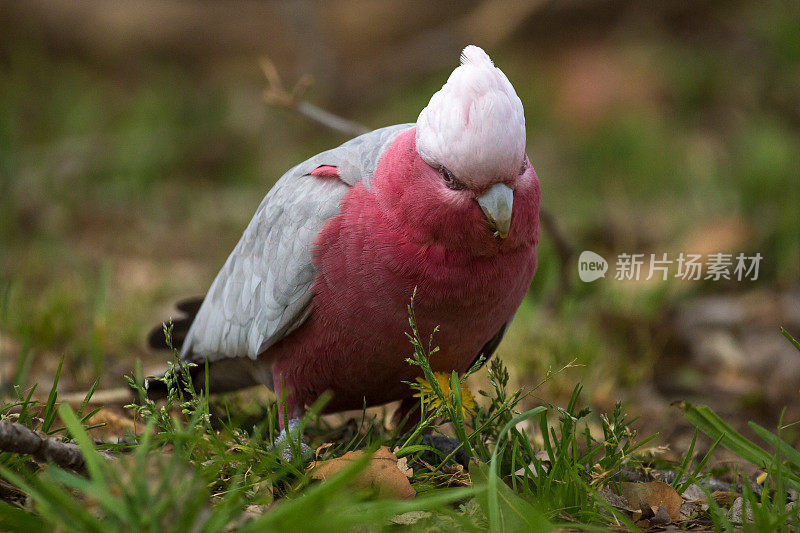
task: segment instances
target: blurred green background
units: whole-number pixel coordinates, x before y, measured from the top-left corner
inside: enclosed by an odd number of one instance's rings
[[[648,428],[679,440],[685,428],[669,402],[683,397],[710,403],[724,415],[775,423],[784,405],[799,416],[800,361],[778,328],[800,335],[800,11],[799,2],[466,1],[459,12],[448,3],[417,1],[272,2],[1,0],[0,5],[0,373],[4,385],[48,380],[61,353],[67,354],[63,387],[82,390],[98,376],[102,387],[117,387],[139,357],[155,369],[166,356],[146,352],[143,339],[149,327],[171,316],[173,300],[203,294],[270,186],[288,167],[348,139],[292,111],[265,104],[259,59],[269,56],[289,87],[306,74],[315,81],[301,98],[370,127],[413,121],[456,64],[461,47],[471,42],[483,46],[512,81],[527,111],[528,151],[542,183],[543,204],[574,253],[591,249],[612,261],[608,277],[587,285],[578,279],[576,263],[559,260],[550,226],[541,233],[540,267],[527,298],[498,354],[511,365],[516,384],[532,387],[569,362],[581,365],[551,376],[534,395],[555,402],[582,380],[590,401],[601,410],[624,398]],[[613,281],[613,261],[619,253],[762,253],[758,281]]]

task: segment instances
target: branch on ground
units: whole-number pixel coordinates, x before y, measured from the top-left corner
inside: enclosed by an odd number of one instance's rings
[[[58,466],[80,472],[85,471],[85,459],[77,444],[63,442],[57,437],[49,437],[39,432],[34,431],[21,424],[7,420],[0,420],[0,451],[28,455],[38,462],[45,462],[54,464]]]

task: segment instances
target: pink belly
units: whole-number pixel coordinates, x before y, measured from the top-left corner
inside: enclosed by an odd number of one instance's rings
[[[403,381],[411,381],[421,373],[406,361],[413,353],[413,348],[406,334],[410,329],[406,307],[414,287],[408,287],[407,298],[397,298],[395,289],[377,292],[353,291],[352,295],[360,302],[345,313],[333,306],[338,302],[350,300],[343,295],[323,291],[314,298],[321,297],[306,323],[274,348],[277,356],[272,368],[277,383],[281,377],[293,397],[291,403],[298,409],[311,404],[323,392],[330,389],[335,395],[327,407],[328,412],[361,408],[364,403],[369,406],[405,398],[414,392]],[[433,370],[464,373],[475,359],[483,345],[509,320],[524,295],[524,285],[521,281],[511,288],[502,302],[495,300],[484,306],[481,314],[471,313],[456,301],[451,307],[427,306],[424,302],[424,291],[418,290],[415,308],[420,335],[425,342],[435,326],[440,326],[433,343],[440,348],[431,358]]]
[[[277,391],[283,381],[290,416],[296,416],[327,389],[335,393],[327,411],[355,409],[405,398],[414,393],[404,381],[412,381],[420,372],[405,360],[414,352],[406,333],[410,331],[407,308],[413,291],[417,287],[415,308],[420,335],[426,343],[435,326],[440,326],[433,343],[441,349],[430,359],[434,370],[462,373],[468,369],[485,343],[512,317],[526,292],[536,267],[535,243],[489,257],[475,258],[430,246],[425,247],[402,241],[393,246],[384,245],[393,236],[375,231],[361,235],[345,230],[347,216],[338,216],[331,220],[321,234],[315,259],[319,275],[315,283],[312,313],[303,325],[264,354],[273,361],[273,372]],[[379,228],[381,221],[377,219],[366,227]]]

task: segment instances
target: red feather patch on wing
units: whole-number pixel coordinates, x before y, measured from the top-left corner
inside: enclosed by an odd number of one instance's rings
[[[310,172],[311,175],[324,178],[339,178],[340,176],[337,167],[328,165],[323,165],[316,168]]]

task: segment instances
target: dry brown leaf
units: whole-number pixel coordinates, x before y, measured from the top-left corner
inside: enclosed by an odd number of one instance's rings
[[[614,508],[632,513],[636,511],[638,506],[631,505],[626,498],[617,494],[607,486],[598,491],[598,495]]]
[[[706,502],[707,499],[706,494],[701,488],[700,486],[695,483],[691,483],[683,492],[682,497],[687,501],[697,501]]]
[[[608,487],[604,487],[599,490],[597,494],[610,505],[619,511],[623,511],[635,522],[641,519],[642,514],[641,511],[633,507],[623,496],[619,495],[610,488]]]
[[[640,507],[641,503],[645,504],[652,510],[654,514],[658,512],[659,507],[663,505],[672,521],[678,521],[680,518],[680,507],[683,502],[683,500],[673,487],[660,481],[653,481],[645,483],[638,483],[622,482],[622,494],[634,508]]]
[[[413,469],[408,466],[408,462],[407,457],[403,457],[397,460],[397,464],[398,468],[407,478],[411,478],[413,475]]]
[[[668,512],[665,505],[661,504],[655,512],[653,517],[650,520],[651,525],[668,525],[673,521]]]
[[[681,521],[687,521],[696,517],[699,513],[703,511],[703,505],[698,501],[694,501],[690,502],[686,502],[681,505]]]
[[[383,446],[374,453],[365,469],[352,481],[352,486],[360,489],[375,490],[382,497],[401,499],[413,499],[416,493],[398,462],[397,458],[387,447]],[[312,463],[309,467],[313,479],[325,480],[335,475],[364,455],[364,451],[351,451],[338,458]]]

